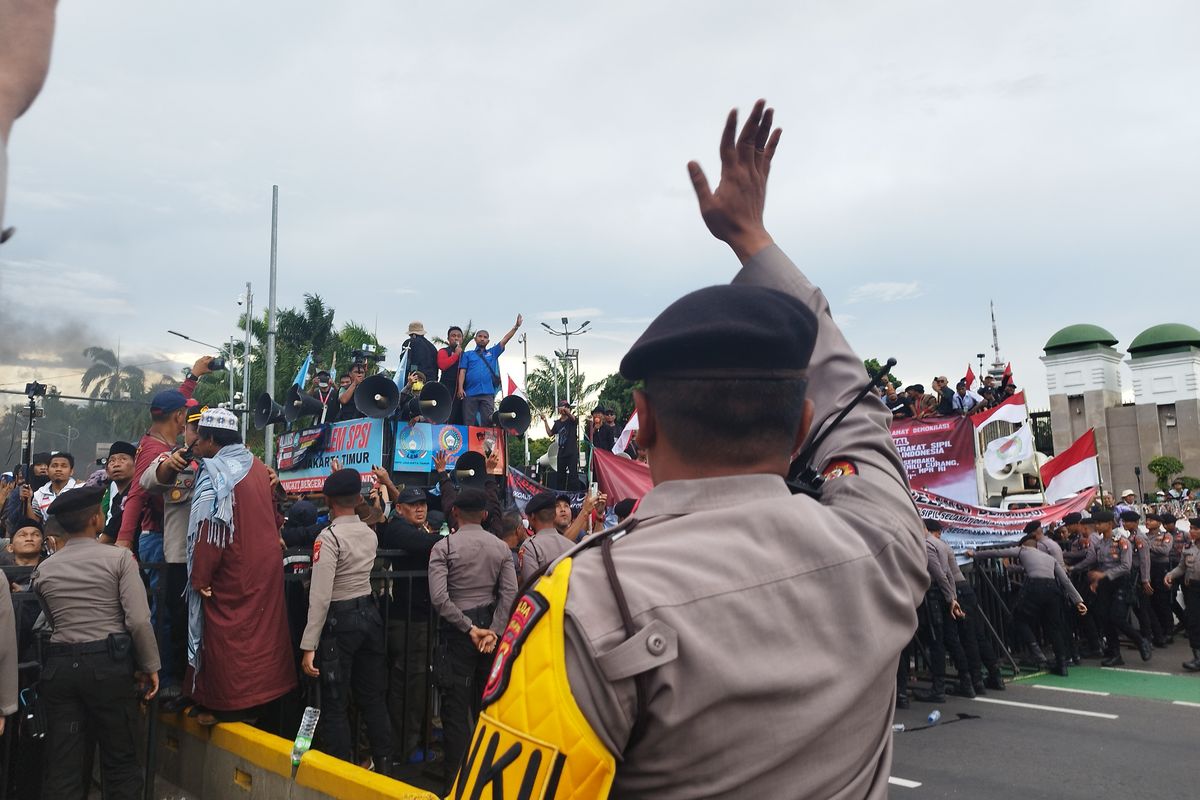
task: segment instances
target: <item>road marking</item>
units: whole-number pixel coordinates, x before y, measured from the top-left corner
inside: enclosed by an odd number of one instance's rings
[[[1089,690],[1047,685],[1035,684],[1031,684],[1032,688],[1088,695],[1101,696],[1105,697],[1110,696],[1109,692]]]
[[[1118,715],[1058,707],[989,698],[976,697],[974,701],[996,704],[1062,713],[1113,720],[1118,719]]]
[[[920,787],[923,783],[890,776],[888,780],[889,784],[911,789]]]
[[[1173,673],[1167,672],[1125,668],[1111,667],[1101,667],[1101,670],[1108,671],[1126,672],[1129,673],[1150,675],[1169,676],[1173,675]]]
[[[1185,701],[1181,701],[1177,700],[1172,702],[1172,704],[1177,705],[1183,706],[1200,708],[1200,703]]]

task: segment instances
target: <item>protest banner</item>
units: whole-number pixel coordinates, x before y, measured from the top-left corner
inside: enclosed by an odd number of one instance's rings
[[[332,460],[338,458],[343,468],[353,468],[362,475],[364,483],[372,484],[377,480],[370,468],[383,462],[383,420],[364,418],[324,426],[323,437],[318,428],[285,433],[280,436],[276,466],[283,490],[290,493],[320,492],[325,480],[332,471]]]
[[[974,426],[969,418],[959,416],[896,420],[892,423],[891,433],[904,465],[912,489],[930,492],[963,503],[978,503]]]

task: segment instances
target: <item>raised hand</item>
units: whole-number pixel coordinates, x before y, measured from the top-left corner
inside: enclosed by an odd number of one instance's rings
[[[689,174],[698,199],[702,218],[712,234],[729,245],[743,262],[773,242],[763,223],[767,179],[772,161],[782,133],[781,129],[771,130],[774,112],[762,99],[755,103],[739,135],[735,138],[738,111],[734,108],[728,115],[720,143],[721,173],[717,189],[713,192],[700,165],[695,160],[688,163]]]
[[[434,469],[435,473],[440,473],[445,472],[447,466],[449,454],[446,450],[439,450],[435,452],[434,459]]]

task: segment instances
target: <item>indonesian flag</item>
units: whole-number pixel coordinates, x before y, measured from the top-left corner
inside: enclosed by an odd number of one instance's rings
[[[1093,429],[1089,429],[1067,449],[1047,462],[1041,467],[1040,472],[1047,503],[1054,503],[1070,495],[1099,484],[1098,467],[1098,458]]]
[[[1011,362],[1007,363],[1001,379],[1001,386],[1007,384],[1011,384],[1015,386],[1011,364]]]
[[[965,382],[968,389],[972,388],[976,377],[970,364],[969,364],[963,380]]]
[[[507,383],[506,396],[511,396],[515,395],[520,397],[525,398],[525,394],[518,386],[513,379],[511,375],[507,376]]]
[[[620,454],[624,452],[628,446],[631,440],[639,428],[638,416],[635,410],[622,430],[622,431],[612,449],[613,454]]]
[[[993,421],[1005,421],[1016,424],[1025,423],[1027,415],[1025,395],[1023,391],[1016,393],[1011,397],[993,408],[975,415],[971,418],[977,431]]]

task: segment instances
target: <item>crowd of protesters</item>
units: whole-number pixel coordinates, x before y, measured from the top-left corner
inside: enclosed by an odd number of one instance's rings
[[[931,416],[958,416],[975,414],[994,407],[1015,395],[1018,390],[1007,372],[999,381],[992,375],[985,375],[976,387],[972,377],[966,377],[956,382],[952,389],[949,379],[944,376],[933,377],[929,392],[923,384],[910,384],[900,391],[890,380],[877,388],[878,397],[892,412],[895,419],[915,418],[919,419]]]

